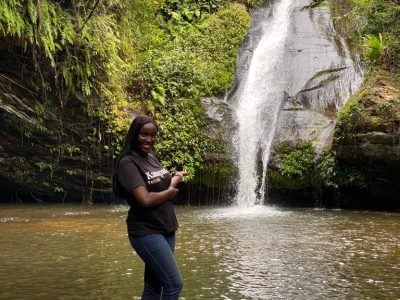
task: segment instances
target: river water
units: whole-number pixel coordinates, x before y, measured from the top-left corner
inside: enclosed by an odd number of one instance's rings
[[[178,232],[176,255],[185,284],[181,299],[400,299],[400,214],[395,213],[301,209],[284,210],[261,206],[245,208],[176,207],[180,227]],[[139,299],[142,286],[143,264],[131,249],[126,237],[125,222],[127,206],[107,206],[11,205],[0,207],[0,299]]]

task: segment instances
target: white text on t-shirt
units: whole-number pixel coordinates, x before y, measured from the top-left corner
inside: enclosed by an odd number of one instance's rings
[[[161,169],[161,170],[153,172],[147,172],[145,173],[147,177],[148,180],[152,179],[156,177],[161,177],[168,172],[164,169]]]

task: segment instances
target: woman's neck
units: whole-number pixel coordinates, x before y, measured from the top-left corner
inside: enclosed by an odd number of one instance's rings
[[[149,153],[145,153],[140,151],[137,151],[133,150],[132,153],[140,156],[145,158],[149,156]]]

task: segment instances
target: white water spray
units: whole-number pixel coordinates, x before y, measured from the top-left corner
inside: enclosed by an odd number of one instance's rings
[[[265,12],[265,20],[262,25],[262,37],[253,52],[248,71],[235,96],[238,100],[236,114],[239,128],[235,138],[238,156],[239,182],[238,193],[236,197],[236,203],[241,206],[246,206],[263,203],[265,195],[266,174],[271,145],[274,135],[277,119],[283,103],[286,80],[281,68],[285,42],[289,31],[291,7],[292,0],[278,0],[271,9]],[[261,160],[262,166],[257,166]]]

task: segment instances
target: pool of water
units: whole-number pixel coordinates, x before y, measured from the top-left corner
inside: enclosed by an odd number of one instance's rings
[[[180,224],[177,237],[176,255],[185,284],[181,299],[396,299],[400,299],[400,213],[299,209],[278,209],[260,206],[246,208],[176,207]],[[54,205],[0,206],[0,299],[139,299],[143,283],[143,263],[131,249],[127,239],[125,223],[127,206],[68,206]]]

